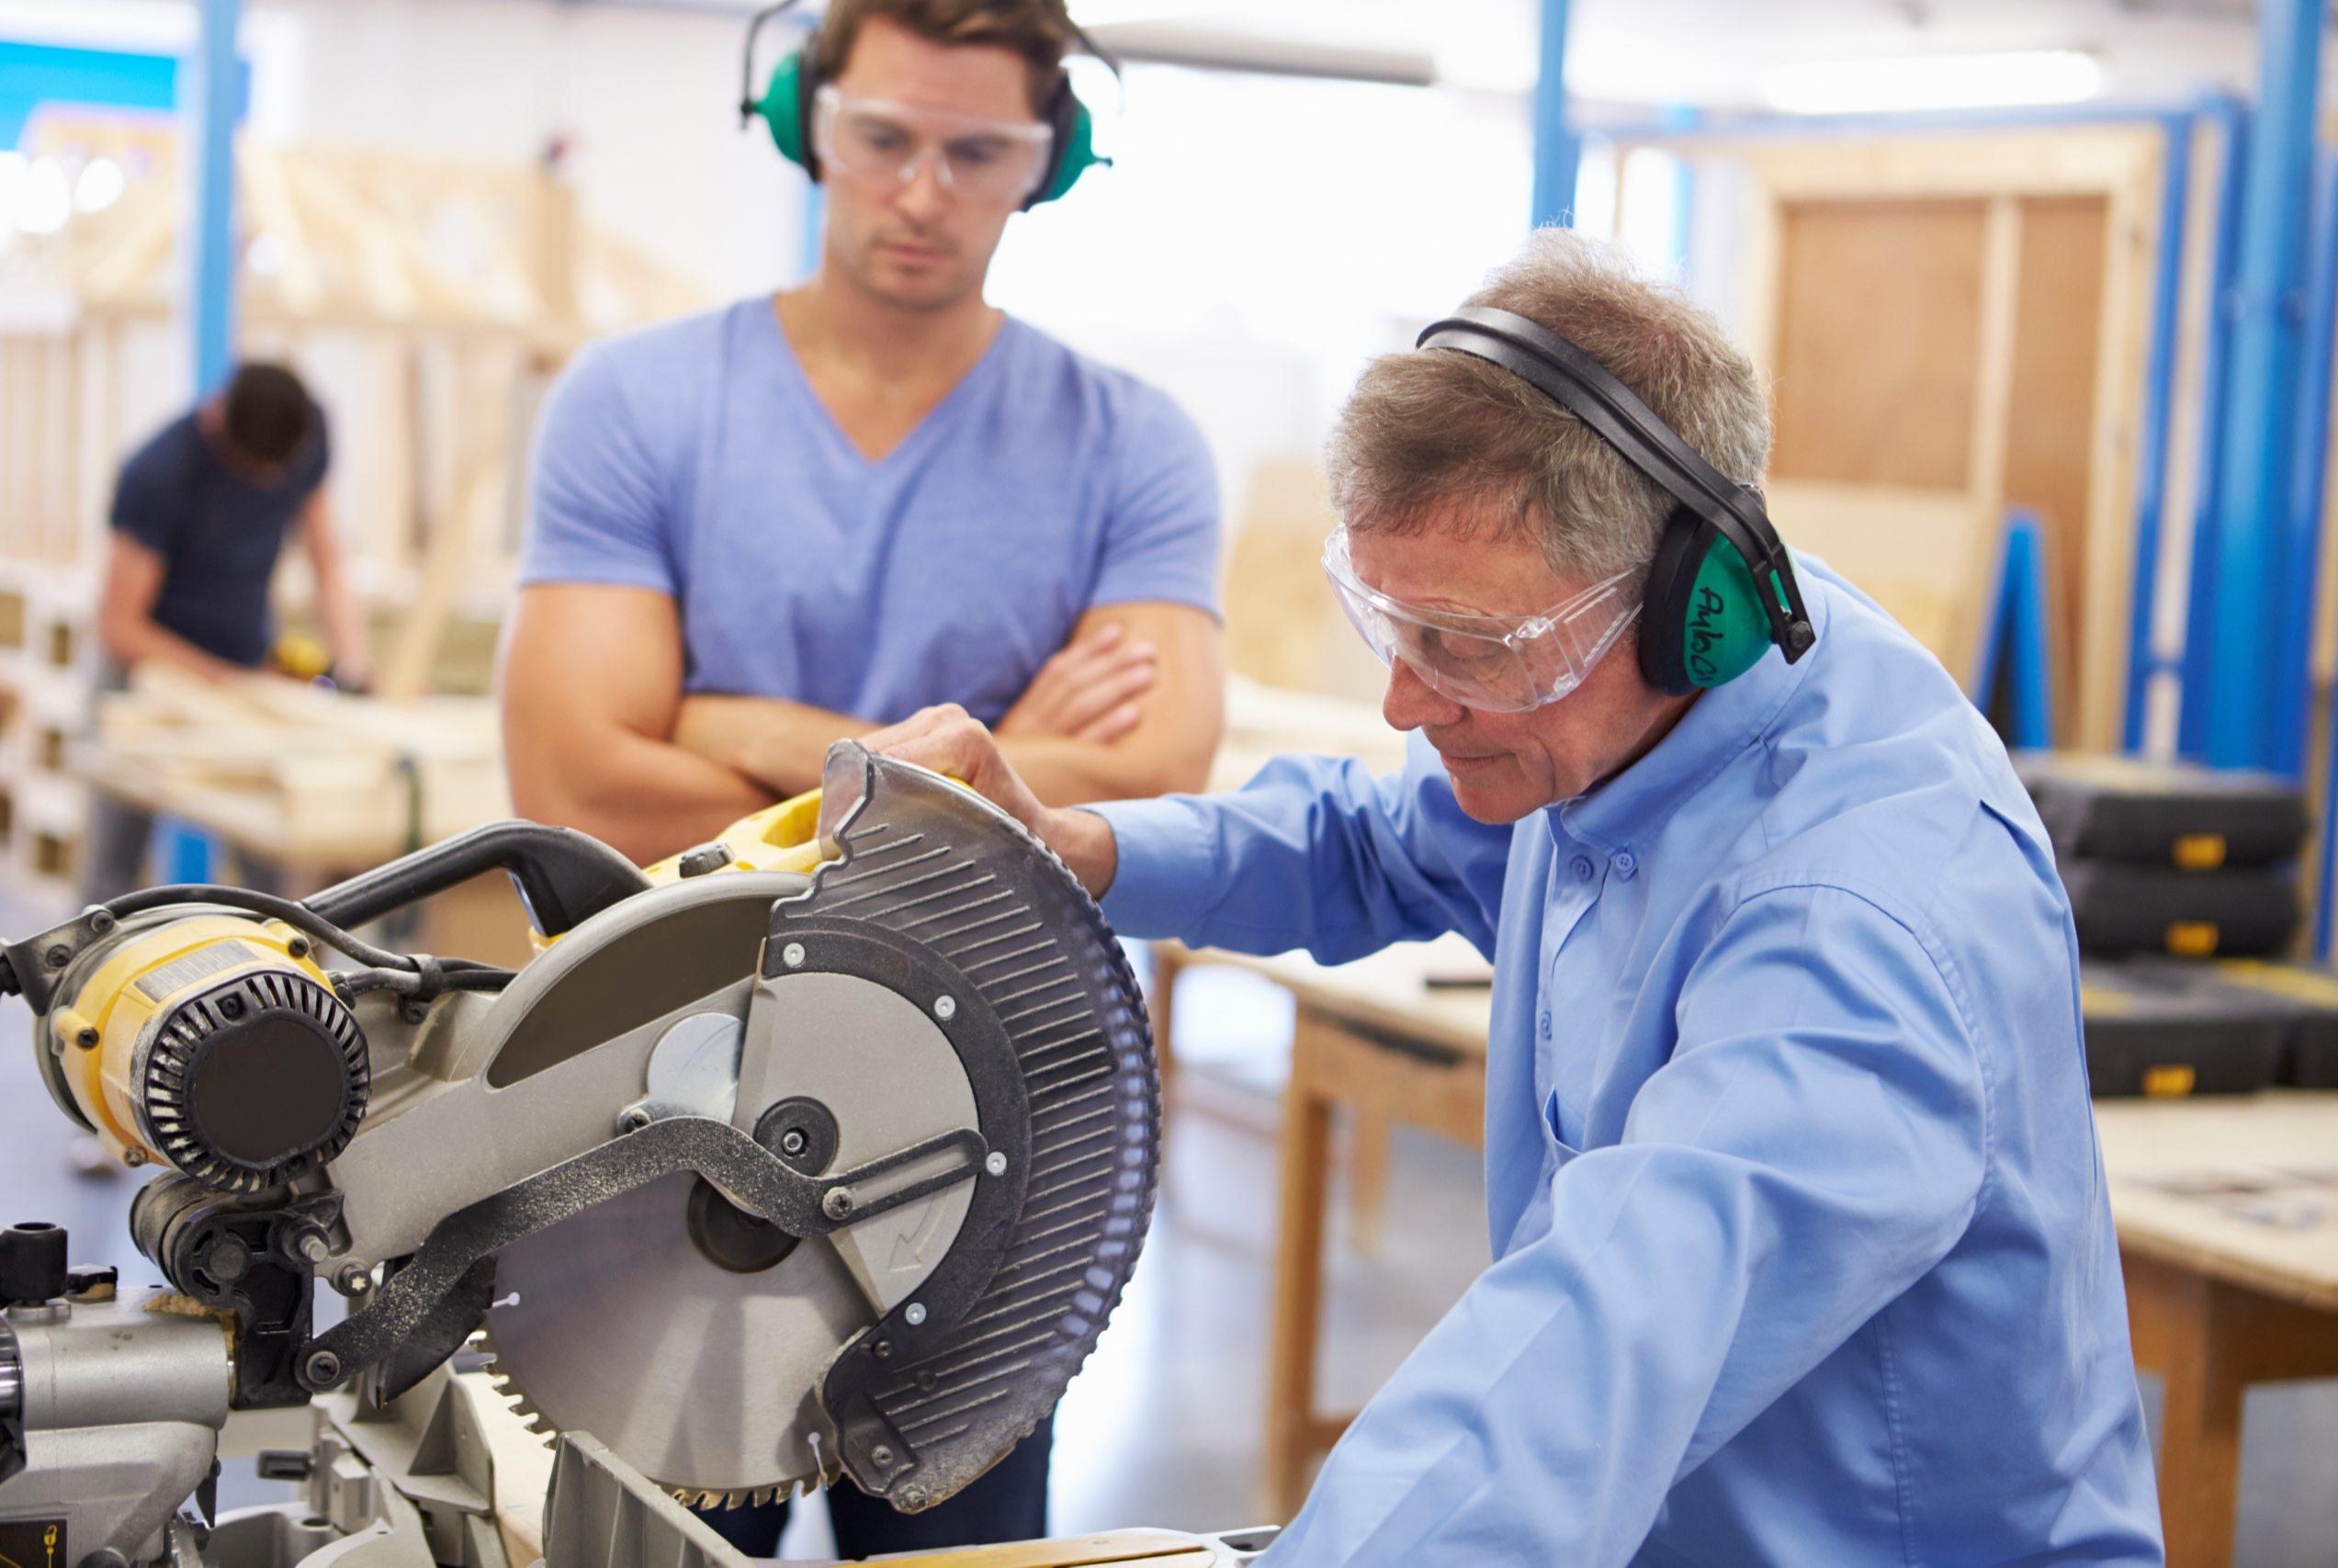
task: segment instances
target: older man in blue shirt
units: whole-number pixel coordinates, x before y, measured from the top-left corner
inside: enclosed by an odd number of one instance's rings
[[[1813,560],[1797,561],[1812,639],[1795,661],[1768,654],[1708,690],[1655,681],[1632,596],[1662,575],[1675,499],[1519,375],[1433,347],[1384,357],[1366,371],[1332,440],[1334,490],[1346,523],[1326,563],[1391,668],[1386,718],[1417,735],[1402,774],[1375,780],[1355,762],[1285,758],[1235,795],[1045,810],[977,726],[952,709],[926,712],[871,743],[967,778],[1053,845],[1125,931],[1340,962],[1390,942],[1459,930],[1494,958],[1497,978],[1485,1113],[1492,1265],[1351,1426],[1270,1562],[1280,1563],[1851,1564],[2161,1562],[2153,1481],[2084,1069],[2072,920],[2045,837],[1994,737],[1942,668],[1859,592]],[[1471,302],[1523,316],[1592,356],[1737,486],[1760,475],[1769,434],[1757,379],[1707,317],[1575,236],[1550,231]]]

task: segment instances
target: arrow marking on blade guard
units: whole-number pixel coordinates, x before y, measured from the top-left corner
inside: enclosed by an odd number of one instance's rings
[[[925,1267],[925,1254],[939,1225],[942,1205],[930,1201],[924,1204],[921,1222],[915,1232],[897,1235],[887,1269],[894,1273]]]

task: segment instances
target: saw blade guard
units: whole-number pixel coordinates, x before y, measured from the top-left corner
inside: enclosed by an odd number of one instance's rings
[[[829,1193],[825,1234],[790,1236],[703,1176],[669,1178],[565,1219],[501,1253],[497,1289],[515,1295],[488,1316],[500,1371],[548,1427],[588,1431],[644,1473],[697,1505],[745,1502],[847,1475],[909,1512],[945,1500],[1000,1460],[1051,1410],[1093,1346],[1132,1271],[1150,1218],[1161,1134],[1158,1080],[1146,1009],[1118,942],[1080,886],[1028,830],[961,785],[844,741],[830,750],[822,790],[742,824],[695,868],[655,867],[644,913],[692,888],[769,886],[775,861],[798,866],[823,814],[831,825],[808,886],[766,902],[743,1007],[682,1019],[666,1088],[655,1055],[643,1112],[718,1117],[807,1177],[853,1181]],[[606,940],[588,924],[560,944]]]
[[[1052,1409],[1094,1345],[1133,1271],[1149,1221],[1159,1162],[1159,1083],[1148,1014],[1126,957],[1092,899],[1046,846],[992,804],[933,773],[871,755],[849,741],[830,750],[823,784],[841,861],[823,868],[807,896],[776,906],[765,967],[785,963],[789,943],[837,927],[913,946],[927,984],[949,987],[941,996],[916,995],[944,1024],[975,1089],[991,1154],[955,1244],[911,1303],[892,1308],[837,1359],[824,1381],[820,1401],[839,1433],[843,1468],[863,1489],[912,1511],[951,1495],[992,1465]]]

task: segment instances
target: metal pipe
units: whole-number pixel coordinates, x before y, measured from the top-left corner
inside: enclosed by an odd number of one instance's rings
[[[2123,745],[2130,754],[2142,750],[2151,681],[2154,671],[2153,637],[2173,397],[2195,123],[2191,114],[2165,117],[2165,163],[2143,412],[2139,438],[2137,511]]]
[[[2291,654],[2278,667],[2267,764],[2291,776],[2302,774],[2311,723],[2313,636],[2327,472],[2327,440],[2331,416],[2333,337],[2338,335],[2338,160],[2324,155],[2312,170],[2308,255],[2292,441],[2291,483],[2283,518],[2282,645]]]
[[[200,0],[198,39],[188,61],[187,143],[195,152],[188,164],[193,183],[188,210],[195,216],[188,235],[188,316],[192,331],[191,365],[196,394],[207,397],[224,381],[233,362],[236,271],[233,134],[241,106],[242,79],[235,43],[242,0]]]
[[[2283,527],[2294,457],[2294,412],[2301,358],[2306,220],[2325,0],[2263,0],[2256,122],[2247,159],[2234,310],[2231,408],[2222,433],[2224,464],[2216,493],[2216,583],[2210,609],[2209,681],[2204,734],[2208,761],[2227,767],[2268,766],[2285,748],[2277,741],[2279,671],[2304,655],[2280,621]],[[2267,636],[2268,609],[2275,612],[2275,636]]]
[[[1564,73],[1570,0],[1542,0],[1539,52],[1539,75],[1533,97],[1533,185],[1530,226],[1556,223],[1572,226],[1581,140],[1569,125]]]
[[[2223,141],[2219,162],[2219,207],[2201,369],[2198,470],[2192,503],[2193,523],[2181,676],[2178,751],[2188,759],[2205,756],[2208,707],[2211,700],[2211,615],[2219,569],[2217,494],[2223,468],[2222,434],[2228,400],[2232,307],[2240,240],[2241,197],[2251,124],[2248,111],[2235,100],[2210,105],[2204,117],[2218,123]]]

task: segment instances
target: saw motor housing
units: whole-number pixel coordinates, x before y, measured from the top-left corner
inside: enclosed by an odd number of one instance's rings
[[[46,1022],[51,1046],[39,1057],[55,1097],[115,1157],[131,1165],[164,1164],[224,1191],[259,1192],[314,1173],[344,1150],[363,1119],[371,1082],[366,1043],[350,1010],[313,956],[314,943],[284,923],[235,914],[176,915],[156,910],[89,949],[67,971]]]

